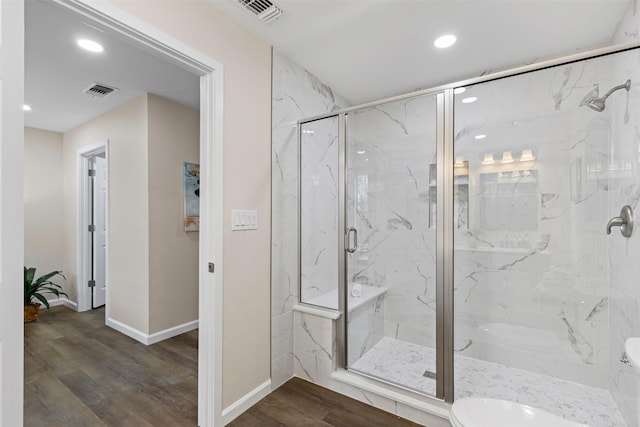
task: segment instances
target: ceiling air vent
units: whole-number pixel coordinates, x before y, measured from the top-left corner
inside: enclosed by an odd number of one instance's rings
[[[278,18],[283,14],[283,10],[276,6],[272,1],[268,0],[236,0],[237,2],[259,18],[261,20],[266,23],[271,22]]]
[[[83,92],[92,96],[93,97],[104,98],[112,93],[118,89],[111,87],[98,83],[94,83],[86,88],[85,88]]]

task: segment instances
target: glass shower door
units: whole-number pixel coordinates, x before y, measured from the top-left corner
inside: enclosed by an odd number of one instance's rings
[[[436,94],[429,94],[384,104],[348,113],[346,119],[346,243],[346,323],[347,345],[346,364],[348,369],[403,388],[429,395],[436,395],[436,170]]]
[[[627,238],[616,228],[607,236],[606,223],[626,204],[637,208],[640,155],[638,149],[638,106],[635,86],[640,78],[637,68],[640,51],[634,50],[470,86],[455,99],[455,155],[470,166],[470,208],[469,229],[455,231],[455,399],[468,396],[491,397],[518,401],[594,427],[637,425],[631,407],[633,371],[621,361],[625,339],[637,332],[637,316],[627,317],[625,308],[635,304],[628,283],[637,288],[637,234]]]
[[[299,188],[300,218],[299,266],[300,270],[300,300],[304,303],[336,310],[338,309],[338,237],[339,185],[338,116],[332,116],[300,124],[299,162],[300,190]]]

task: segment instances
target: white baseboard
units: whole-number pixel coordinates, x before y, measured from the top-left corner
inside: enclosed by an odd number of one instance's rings
[[[133,339],[146,345],[148,339],[148,335],[136,329],[118,321],[111,318],[106,319],[106,325],[128,336]]]
[[[152,334],[147,334],[112,318],[107,318],[106,325],[128,336],[133,339],[146,345],[150,345],[164,340],[198,328],[199,321],[197,320],[193,321]]]
[[[50,307],[53,307],[62,305],[67,307],[75,311],[77,311],[78,307],[77,308],[77,303],[66,298],[62,297],[63,298],[60,298],[48,300]]]
[[[147,343],[148,345],[156,343],[164,340],[196,329],[199,327],[199,320],[195,320],[165,330],[151,334],[147,336]]]
[[[271,380],[269,379],[223,410],[222,415],[223,419],[223,423],[225,426],[247,410],[252,406],[265,397],[271,392]]]

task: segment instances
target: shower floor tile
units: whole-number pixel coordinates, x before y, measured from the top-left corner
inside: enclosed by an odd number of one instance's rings
[[[626,427],[626,424],[607,390],[591,387],[568,381],[486,361],[455,355],[455,397],[459,398],[471,396],[496,398],[514,401],[536,407],[562,416],[567,419],[588,424],[591,427]],[[435,372],[435,353],[433,349],[391,338],[385,337],[351,367],[352,370],[430,395],[435,394],[435,380],[430,378],[430,373]]]

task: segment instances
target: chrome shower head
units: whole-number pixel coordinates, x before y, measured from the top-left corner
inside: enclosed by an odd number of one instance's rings
[[[605,107],[605,99],[603,98],[596,98],[586,103],[585,105],[591,109],[597,112],[601,112],[604,111]]]
[[[616,86],[608,91],[605,95],[599,98],[595,98],[585,103],[585,105],[591,109],[597,112],[601,112],[605,110],[606,104],[606,99],[614,92],[620,89],[626,89],[627,93],[630,89],[631,85],[631,81],[628,79],[624,84]]]

